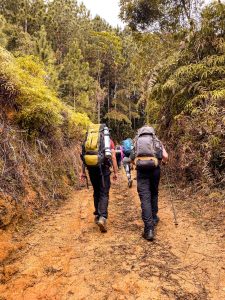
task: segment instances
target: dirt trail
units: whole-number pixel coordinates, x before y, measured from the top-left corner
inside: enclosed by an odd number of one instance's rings
[[[77,191],[69,202],[54,214],[49,214],[40,219],[39,224],[35,225],[32,232],[26,236],[23,247],[4,266],[4,277],[0,285],[0,299],[15,300],[57,299],[61,300],[72,299],[107,299],[111,300],[124,299],[156,300],[165,299],[191,299],[202,300],[211,299],[216,300],[225,299],[225,290],[222,242],[193,224],[192,219],[182,210],[179,214],[179,225],[176,229],[173,223],[171,210],[165,191],[161,193],[160,204],[160,216],[161,220],[158,226],[156,239],[153,243],[145,241],[141,236],[143,226],[140,217],[140,207],[135,185],[131,190],[127,190],[125,180],[121,177],[118,184],[114,184],[111,192],[109,228],[108,234],[101,234],[93,221],[93,214],[92,191]]]

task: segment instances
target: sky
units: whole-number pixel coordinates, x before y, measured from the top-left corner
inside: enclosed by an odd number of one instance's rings
[[[91,13],[92,17],[95,17],[96,14],[103,18],[111,25],[115,27],[118,25],[121,27],[125,27],[121,21],[118,16],[119,14],[119,0],[78,0],[79,3],[83,2],[88,9]]]

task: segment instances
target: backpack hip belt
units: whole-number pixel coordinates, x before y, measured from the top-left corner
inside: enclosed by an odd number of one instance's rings
[[[155,157],[136,157],[134,163],[135,161],[135,165],[139,164],[138,163],[138,161],[152,161],[154,164],[156,168],[159,164],[159,160]]]

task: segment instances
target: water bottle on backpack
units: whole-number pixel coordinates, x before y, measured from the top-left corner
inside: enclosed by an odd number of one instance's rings
[[[105,126],[104,129],[104,136],[105,152],[105,157],[107,158],[111,158],[112,154],[111,152],[110,141],[110,135],[108,127]]]
[[[82,149],[82,159],[85,165],[86,166],[90,168],[91,167],[101,167],[101,166],[105,161],[105,159],[110,159],[112,154],[111,155],[110,140],[110,136],[108,127],[104,124],[91,124],[87,132],[86,138],[83,145]]]

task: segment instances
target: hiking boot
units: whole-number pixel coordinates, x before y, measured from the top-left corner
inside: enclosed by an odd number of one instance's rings
[[[102,217],[103,216],[100,216],[97,224],[99,227],[101,232],[105,233],[106,232],[107,232],[106,222],[106,218]]]
[[[154,216],[156,217],[153,217],[153,222],[154,226],[158,226],[157,225],[159,221],[160,220],[158,216]]]
[[[128,187],[131,188],[132,186],[133,181],[130,179],[128,181]]]
[[[147,232],[144,232],[143,236],[146,240],[151,241],[155,240],[154,239],[154,233],[153,229],[151,229]]]
[[[99,220],[99,216],[97,215],[96,214],[94,220],[95,224],[98,224]]]

